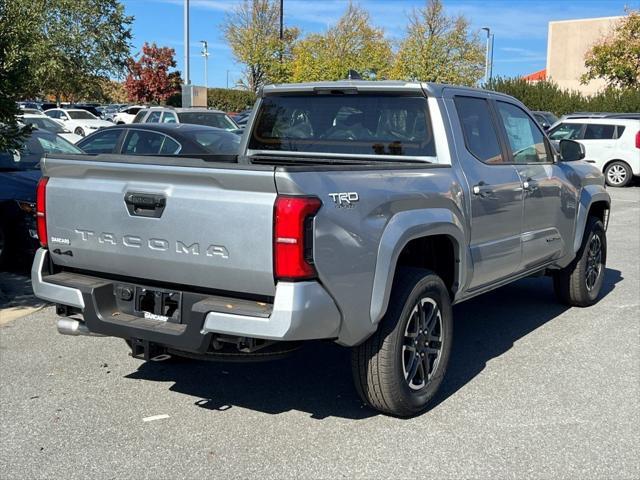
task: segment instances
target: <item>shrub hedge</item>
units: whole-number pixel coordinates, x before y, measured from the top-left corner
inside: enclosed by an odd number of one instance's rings
[[[486,88],[513,96],[521,101],[531,110],[550,111],[559,116],[565,114],[573,112],[618,112],[633,113],[640,112],[640,90],[632,89],[618,89],[610,88],[592,96],[584,96],[578,92],[560,89],[553,81],[543,81],[531,83],[519,78],[496,78]]]
[[[218,88],[210,88],[208,91],[208,106],[224,111],[231,112],[238,112],[246,109],[252,107],[256,100],[256,96],[252,91]]]

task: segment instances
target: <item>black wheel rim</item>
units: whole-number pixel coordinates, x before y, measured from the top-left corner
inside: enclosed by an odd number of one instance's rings
[[[430,297],[422,297],[416,302],[407,322],[404,334],[402,351],[403,369],[405,381],[412,390],[419,390],[425,387],[433,377],[437,370],[441,355],[443,340],[442,316],[437,302]]]
[[[587,254],[587,264],[585,272],[585,282],[587,290],[590,292],[595,288],[602,270],[602,242],[600,236],[596,234],[594,234],[589,242]]]

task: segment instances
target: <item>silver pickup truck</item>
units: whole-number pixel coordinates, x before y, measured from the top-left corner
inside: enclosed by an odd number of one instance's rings
[[[43,177],[37,191],[38,230],[42,245],[33,263],[32,278],[36,296],[57,303],[58,329],[63,334],[116,336],[126,340],[135,357],[150,359],[164,354],[214,359],[276,358],[311,340],[332,341],[352,349],[352,367],[357,390],[365,402],[384,413],[408,417],[425,409],[443,381],[451,350],[453,330],[452,305],[529,275],[550,275],[560,302],[585,307],[597,301],[603,281],[606,257],[606,227],[611,204],[600,171],[582,160],[585,152],[577,142],[561,141],[557,152],[523,104],[506,95],[474,89],[424,83],[347,81],[269,86],[262,89],[245,132],[237,161],[225,163],[156,156],[49,156],[42,161]]]

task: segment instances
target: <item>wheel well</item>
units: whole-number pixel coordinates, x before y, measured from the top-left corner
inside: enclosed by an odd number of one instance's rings
[[[619,162],[623,163],[628,166],[630,170],[631,168],[627,162],[623,160],[619,159],[613,159],[608,161],[607,161],[603,167],[602,172],[604,173],[609,165],[615,162]]]
[[[396,267],[396,273],[399,267],[411,267],[428,269],[434,272],[442,279],[450,293],[452,300],[458,285],[457,270],[456,266],[459,262],[455,240],[446,235],[435,235],[433,236],[419,237],[408,242],[399,255]]]
[[[592,216],[596,217],[601,220],[606,225],[606,217],[607,213],[606,212],[610,209],[609,204],[605,201],[597,201],[592,204],[589,209],[588,216]]]

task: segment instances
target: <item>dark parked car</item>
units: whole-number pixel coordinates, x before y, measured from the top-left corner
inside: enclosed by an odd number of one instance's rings
[[[240,136],[221,129],[199,125],[185,124],[123,124],[103,129],[90,135],[78,142],[78,146],[88,154],[107,154],[180,156],[200,158],[210,161],[235,161],[240,143]]]
[[[35,214],[36,186],[41,174],[39,167],[39,162],[45,153],[84,153],[80,149],[57,135],[48,131],[37,130],[32,133],[19,150],[7,151],[0,151],[0,269],[5,268],[22,254],[32,254],[37,247],[37,240]]]
[[[559,120],[552,112],[544,111],[532,111],[534,117],[541,127],[546,131],[554,124]]]

